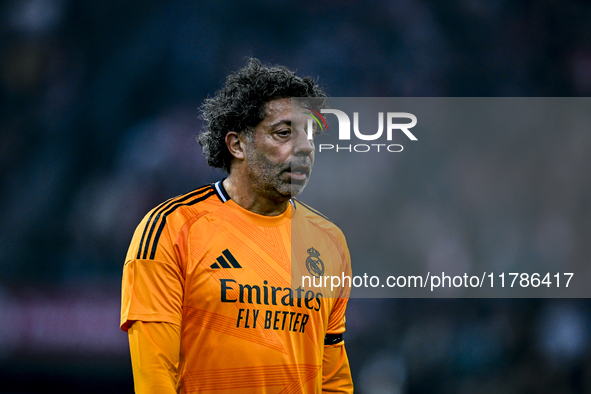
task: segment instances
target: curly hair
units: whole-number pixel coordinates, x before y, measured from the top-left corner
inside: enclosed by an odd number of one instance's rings
[[[294,72],[283,66],[271,66],[263,65],[258,59],[250,58],[245,66],[227,77],[223,88],[216,92],[214,96],[206,99],[200,108],[200,114],[205,123],[205,128],[197,139],[210,166],[222,169],[229,173],[232,157],[225,143],[226,134],[230,131],[241,133],[250,131],[265,118],[265,104],[278,98],[301,97],[310,97],[309,106],[322,107],[326,96],[324,90],[310,77],[299,77]]]

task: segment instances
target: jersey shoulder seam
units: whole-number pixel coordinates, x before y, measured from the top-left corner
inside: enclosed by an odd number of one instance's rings
[[[325,215],[316,210],[308,205],[304,203],[300,200],[296,198],[292,199],[295,201],[303,207],[314,214],[319,216],[335,225],[336,225],[334,222]]]

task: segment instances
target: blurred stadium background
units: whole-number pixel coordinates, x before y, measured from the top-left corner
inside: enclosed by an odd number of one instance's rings
[[[165,199],[221,177],[206,165],[195,138],[201,126],[196,114],[200,101],[217,90],[228,72],[244,64],[246,55],[289,66],[302,74],[318,76],[331,96],[589,96],[591,92],[591,3],[581,0],[463,0],[321,1],[317,2],[267,1],[7,0],[0,2],[0,376],[0,393],[131,393],[133,388],[127,338],[118,328],[121,267],[131,234],[145,212]],[[591,303],[587,300],[494,299],[434,300],[403,299],[353,300],[348,311],[347,345],[357,393],[591,393]],[[589,260],[591,194],[587,178],[567,175],[590,166],[591,133],[572,136],[573,160],[562,166],[549,160],[546,150],[529,150],[529,187],[545,192],[562,213],[538,220],[539,208],[525,209],[515,228],[537,248],[532,255]],[[473,154],[465,164],[452,157],[454,168],[480,169],[470,188],[471,172],[454,193],[477,208],[488,208],[490,195],[479,188],[512,171],[502,161],[482,162]],[[444,174],[434,178],[433,167],[444,158],[434,155],[433,161],[412,167],[413,174],[399,174],[400,189],[393,193],[393,204],[404,204],[405,188],[417,192],[412,178],[428,185],[426,203],[450,192]],[[497,238],[484,243],[468,235],[479,229],[467,219],[456,223],[455,234],[463,235],[467,251],[483,250],[500,258],[520,247]],[[432,218],[449,216],[444,203],[428,206]],[[348,219],[329,205],[314,207],[344,222]],[[403,218],[407,223],[423,218],[420,204]],[[506,217],[489,215],[489,225],[502,231]],[[520,155],[520,149],[507,150],[508,163]],[[392,169],[376,168],[375,178]],[[399,254],[412,256],[401,243]]]

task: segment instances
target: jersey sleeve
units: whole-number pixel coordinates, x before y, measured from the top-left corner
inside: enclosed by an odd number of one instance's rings
[[[129,327],[128,332],[135,390],[135,394],[177,394],[179,385],[180,334],[180,327],[167,323],[146,323],[139,321]]]
[[[160,217],[156,208],[144,218],[136,230],[129,248],[123,271],[122,292],[122,302],[120,326],[122,330],[126,331],[134,321],[153,322],[165,322],[181,326],[183,298],[184,278],[178,256],[175,250],[174,239],[176,238],[166,222],[164,217]]]
[[[323,363],[322,388],[322,393],[330,393],[353,394],[353,384],[347,355],[343,341],[338,344],[334,345],[325,346],[324,350]]]
[[[336,299],[331,312],[327,329],[327,334],[342,334],[345,330],[345,313],[351,290],[350,285],[341,286],[339,297]],[[343,275],[346,276],[352,277],[351,262],[350,255],[344,235],[339,228],[336,238],[342,251],[342,265]]]
[[[350,293],[350,287],[343,287],[338,299],[335,300],[329,319],[327,334],[332,335],[337,335],[337,342],[332,344],[325,344],[323,360],[322,393],[330,393],[353,394],[353,383],[347,355],[341,334],[345,331],[345,313]],[[350,255],[344,235],[339,229],[337,239],[343,251],[343,275],[352,277]]]

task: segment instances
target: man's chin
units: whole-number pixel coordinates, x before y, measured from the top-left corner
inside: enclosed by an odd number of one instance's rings
[[[295,197],[300,194],[301,194],[308,183],[306,179],[305,181],[292,181],[290,185],[290,191],[291,197]]]

